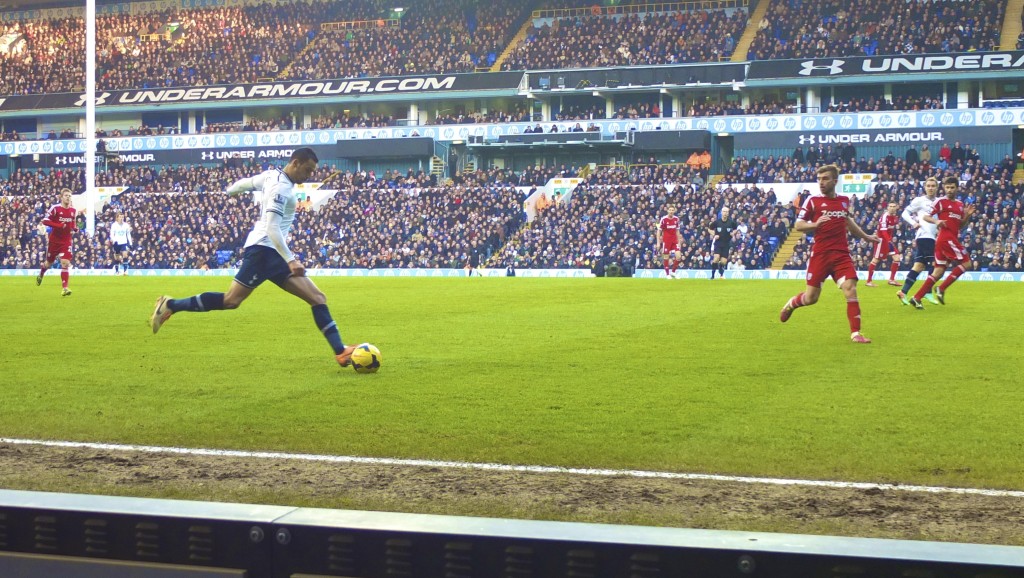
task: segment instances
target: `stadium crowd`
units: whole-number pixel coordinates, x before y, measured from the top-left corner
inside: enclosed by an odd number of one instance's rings
[[[478,3],[465,0],[420,0],[403,13],[400,26],[389,26],[382,20],[378,26],[342,30],[320,34],[309,49],[304,52],[282,77],[286,79],[308,79],[374,76],[395,76],[412,74],[473,72],[478,68],[487,68],[494,62],[514,32],[514,26],[523,15],[523,7],[514,3]]]
[[[731,55],[747,23],[747,12],[742,9],[728,10],[694,10],[686,12],[654,13],[616,17],[599,15],[554,19],[550,25],[534,26],[523,41],[516,45],[502,66],[506,70],[553,69],[704,62],[716,62]]]
[[[882,0],[867,0],[854,6],[840,0],[772,0],[766,15],[758,24],[758,32],[748,52],[749,59],[763,60],[954,52],[968,52],[998,49],[1005,4],[1002,0],[980,0],[965,2],[953,0],[914,1],[893,3]]]
[[[523,199],[550,178],[578,176],[575,166],[531,166],[517,173],[502,169],[476,170],[439,187],[430,175],[412,170],[344,172],[333,186],[342,190],[314,213],[304,204],[293,231],[292,247],[310,267],[450,267],[472,265],[531,267],[588,267],[597,270],[615,262],[627,271],[662,266],[655,244],[655,225],[669,203],[676,206],[682,222],[682,268],[709,268],[712,249],[706,226],[728,205],[740,226],[735,234],[729,269],[766,268],[789,232],[801,200],[779,205],[770,179],[732,178],[720,192],[705,188],[701,169],[684,165],[662,165],[649,158],[628,168],[610,167],[591,172],[573,193],[551,199],[532,222],[525,223]],[[145,268],[211,268],[236,266],[245,236],[259,212],[250,198],[228,198],[221,191],[236,180],[270,164],[235,167],[121,167],[97,173],[100,186],[128,186],[97,217],[97,235],[90,239],[80,231],[76,240],[76,267],[111,267],[107,229],[116,212],[124,213],[134,230],[133,266]],[[1021,225],[1024,185],[1012,185],[1007,175],[1013,164],[1008,158],[996,165],[977,169],[979,176],[964,180],[963,196],[981,209],[964,233],[964,242],[982,269],[1024,271],[1024,229]],[[46,241],[40,223],[60,187],[81,191],[82,171],[74,169],[43,171],[16,170],[0,183],[1,268],[30,268],[38,265]],[[903,207],[920,192],[923,176],[898,160],[871,197],[855,199],[855,219],[870,233],[889,200]],[[827,159],[801,163],[787,159],[752,159],[756,167],[778,166],[781,172],[809,175]],[[785,268],[804,269],[810,246],[807,239],[800,242]],[[897,237],[904,263],[909,265],[913,232],[901,225]],[[856,266],[866,269],[872,247],[857,241],[852,242]],[[310,180],[322,180],[335,168],[324,164]],[[738,158],[730,174],[737,175],[752,161]]]

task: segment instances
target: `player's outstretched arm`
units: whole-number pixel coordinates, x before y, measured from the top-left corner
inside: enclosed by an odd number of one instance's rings
[[[847,216],[846,218],[847,230],[856,237],[860,239],[874,243],[878,243],[882,241],[877,235],[871,234],[867,234],[851,217]]]
[[[265,176],[261,174],[253,177],[249,177],[238,180],[226,189],[226,192],[231,196],[236,196],[243,192],[250,191],[262,188],[265,180]]]
[[[798,232],[807,233],[814,231],[820,226],[820,224],[828,220],[827,216],[823,215],[817,222],[810,222],[798,218],[794,223],[794,227]]]

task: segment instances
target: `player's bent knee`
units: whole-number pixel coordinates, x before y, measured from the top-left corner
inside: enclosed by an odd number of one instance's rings
[[[225,310],[233,310],[239,308],[243,300],[225,298],[223,304]]]

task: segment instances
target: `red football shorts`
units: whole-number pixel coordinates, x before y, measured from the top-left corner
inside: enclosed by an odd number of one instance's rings
[[[52,263],[61,260],[72,260],[73,256],[70,245],[64,245],[62,246],[49,246],[47,250],[47,261]]]
[[[944,267],[951,262],[960,262],[970,260],[970,256],[959,241],[955,238],[941,238],[937,239],[935,249],[935,264]]]
[[[896,253],[895,246],[891,239],[883,237],[880,243],[876,243],[874,247],[873,256],[874,259],[883,259]]]
[[[847,279],[857,279],[858,273],[848,252],[835,251],[811,255],[806,274],[806,285],[820,288],[828,277],[832,277],[837,285],[841,284]]]

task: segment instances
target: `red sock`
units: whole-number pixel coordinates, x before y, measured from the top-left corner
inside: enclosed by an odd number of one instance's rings
[[[869,267],[867,275],[867,282],[872,282],[876,266],[872,262],[869,266]]]
[[[679,264],[679,259],[674,259],[672,265],[672,273],[674,273],[678,270]]]
[[[851,330],[851,332],[859,332],[861,325],[861,314],[858,300],[849,300],[847,303],[847,314]]]
[[[670,273],[669,264],[669,260],[664,258],[663,262],[664,268],[666,275]]]
[[[803,300],[804,296],[804,292],[802,292],[790,299],[787,305],[791,308],[795,309],[801,307],[806,305]]]
[[[919,302],[924,296],[930,292],[936,281],[930,274],[926,279],[924,283],[921,288],[914,296]]]
[[[892,281],[894,280],[899,268],[899,262],[893,261],[891,265],[890,273],[890,277],[889,280]]]
[[[940,286],[940,288],[943,292],[959,278],[966,270],[963,265],[959,265],[951,271],[949,275]]]
[[[44,275],[48,269],[48,267],[44,266],[42,266],[40,270],[40,276]]]
[[[69,277],[69,273],[70,272],[65,269],[64,268],[61,272],[62,287],[66,289],[68,286]]]

